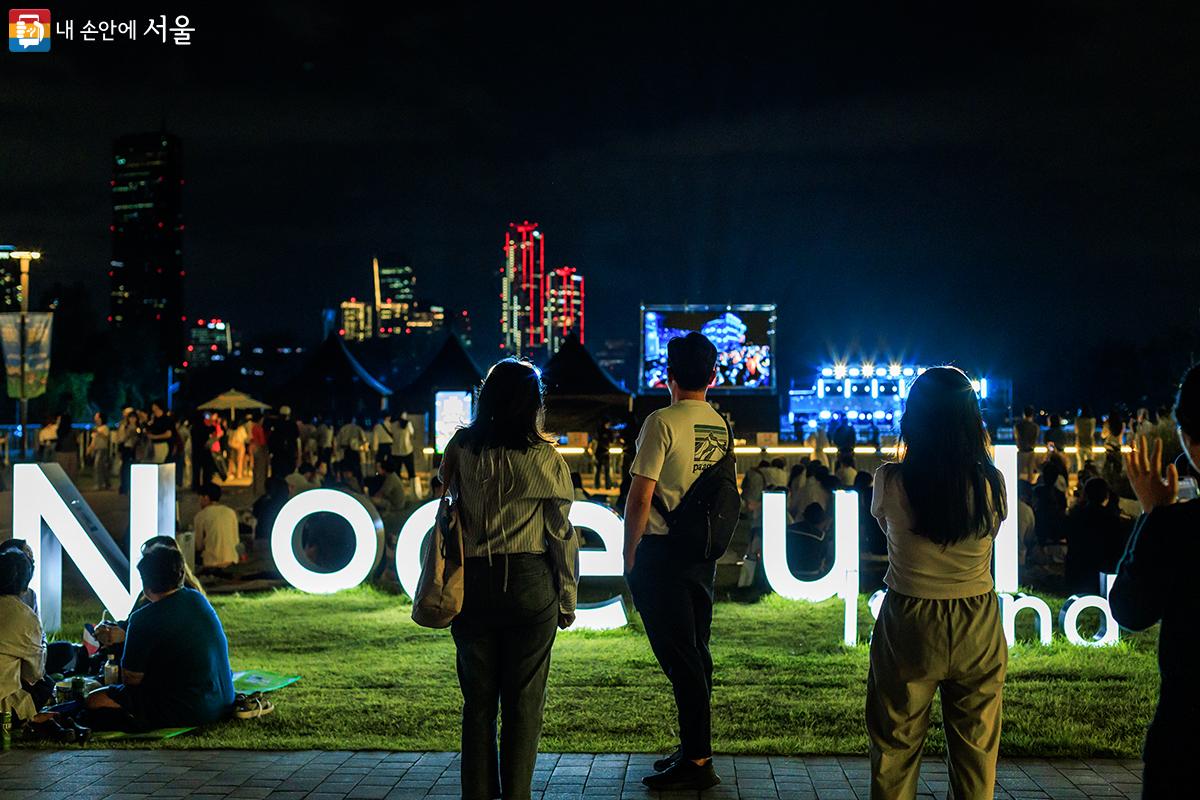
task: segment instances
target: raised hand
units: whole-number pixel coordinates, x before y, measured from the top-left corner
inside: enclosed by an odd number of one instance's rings
[[[1167,466],[1165,480],[1162,476],[1162,457],[1163,445],[1162,440],[1156,438],[1152,449],[1148,444],[1146,436],[1141,436],[1138,440],[1131,452],[1125,455],[1126,472],[1132,487],[1145,512],[1148,513],[1158,507],[1174,503],[1176,498],[1178,479],[1177,469],[1173,463]]]

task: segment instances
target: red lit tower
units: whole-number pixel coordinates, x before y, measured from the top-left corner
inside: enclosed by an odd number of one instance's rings
[[[501,337],[500,348],[510,355],[518,356],[546,345],[546,326],[547,276],[545,270],[544,236],[538,228],[538,223],[526,221],[519,223],[510,223],[504,242],[504,260],[501,270]]]

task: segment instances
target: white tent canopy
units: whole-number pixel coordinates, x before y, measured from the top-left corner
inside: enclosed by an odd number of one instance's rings
[[[259,409],[268,409],[272,406],[255,399],[247,394],[231,388],[198,407],[201,410],[225,410],[229,411]]]

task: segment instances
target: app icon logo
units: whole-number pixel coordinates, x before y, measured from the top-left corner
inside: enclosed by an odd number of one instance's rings
[[[9,48],[11,52],[29,53],[36,52],[49,52],[51,45],[51,18],[49,9],[9,9]]]

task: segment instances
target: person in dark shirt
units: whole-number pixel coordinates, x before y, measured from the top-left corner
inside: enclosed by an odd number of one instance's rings
[[[90,721],[129,731],[203,725],[227,718],[233,710],[234,694],[225,633],[216,613],[203,594],[184,586],[184,562],[179,550],[163,546],[148,548],[138,565],[149,604],[131,613],[121,664],[123,683],[94,692],[85,699]]]
[[[1129,520],[1121,515],[1117,498],[1103,478],[1093,477],[1084,484],[1082,502],[1069,511],[1066,525],[1067,547],[1065,571],[1067,593],[1089,595],[1101,594],[1099,576],[1114,572],[1123,552],[1130,529]]]
[[[787,527],[786,555],[789,568],[793,575],[805,580],[812,580],[826,573],[833,560],[833,539],[829,530],[831,520],[819,503],[813,502],[804,509],[802,520]]]
[[[1143,436],[1125,460],[1126,473],[1145,513],[1136,522],[1109,597],[1113,616],[1123,627],[1139,631],[1161,622],[1158,657],[1161,679],[1159,704],[1147,735],[1144,750],[1143,799],[1182,797],[1196,781],[1186,746],[1200,712],[1200,694],[1196,690],[1194,673],[1199,653],[1193,628],[1200,611],[1200,597],[1194,590],[1196,562],[1200,555],[1200,501],[1177,502],[1178,472],[1174,463],[1162,470],[1162,441],[1156,439],[1152,450]],[[1187,371],[1179,388],[1176,416],[1181,444],[1193,468],[1200,464],[1200,363]]]

